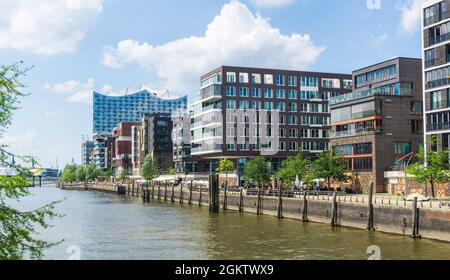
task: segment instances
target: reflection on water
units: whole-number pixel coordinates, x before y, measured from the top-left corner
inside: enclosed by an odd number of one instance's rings
[[[65,240],[62,244],[47,251],[46,259],[67,259],[72,254],[66,250],[71,246],[79,246],[82,259],[249,259],[368,259],[367,248],[371,245],[380,246],[383,259],[450,259],[450,243],[445,243],[426,240],[414,241],[408,237],[343,228],[333,229],[327,224],[304,224],[298,221],[288,220],[280,221],[273,217],[232,212],[219,214],[210,214],[207,208],[200,208],[196,206],[181,206],[177,204],[154,203],[143,205],[140,200],[116,195],[92,192],[64,191],[53,188],[32,189],[34,196],[23,200],[20,206],[29,209],[40,206],[51,201],[66,199],[57,206],[57,212],[66,216],[50,223],[55,226],[48,230],[42,231],[41,237],[49,241]]]

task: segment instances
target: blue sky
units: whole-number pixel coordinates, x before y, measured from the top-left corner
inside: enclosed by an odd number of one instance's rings
[[[90,89],[110,91],[120,94],[127,88],[137,88],[142,84],[149,88],[167,89],[174,95],[188,94],[192,103],[197,96],[199,75],[220,65],[264,66],[276,68],[350,73],[354,70],[396,56],[421,57],[420,0],[381,0],[379,5],[368,5],[366,0],[244,0],[240,1],[202,0],[60,0],[46,1],[24,0],[0,0],[0,5],[5,8],[0,11],[0,64],[9,64],[21,60],[34,67],[25,79],[29,95],[24,99],[14,117],[13,125],[5,131],[0,142],[8,144],[13,153],[36,156],[44,166],[54,166],[57,158],[61,167],[73,159],[80,162],[80,143],[83,134],[92,137],[92,109],[90,103]]]

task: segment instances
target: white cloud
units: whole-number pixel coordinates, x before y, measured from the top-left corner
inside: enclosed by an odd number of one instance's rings
[[[17,154],[27,156],[30,151],[32,151],[36,144],[39,136],[38,132],[32,130],[28,130],[20,133],[5,133],[1,139],[0,137],[1,144],[8,145],[8,151],[12,151]]]
[[[201,37],[193,36],[176,40],[165,44],[154,46],[146,42],[142,43],[131,39],[121,41],[115,47],[109,46],[104,49],[103,61],[104,65],[114,68],[122,67],[128,64],[135,63],[148,70],[153,71],[160,80],[155,86],[162,88],[167,88],[178,94],[187,93],[193,93],[198,91],[199,77],[206,72],[223,64],[262,67],[305,69],[316,61],[325,48],[314,44],[309,35],[302,35],[298,34],[284,35],[279,29],[272,27],[268,20],[259,15],[255,15],[243,4],[238,1],[232,1],[223,7],[220,13],[207,27],[205,34]]]
[[[401,12],[401,16],[400,23],[401,31],[407,34],[411,34],[419,30],[421,18],[421,0],[408,0],[405,2],[403,4],[397,7]]]
[[[72,95],[67,100],[78,103],[92,104],[92,96],[95,84],[95,80],[91,78],[86,81],[86,82],[71,80],[56,84],[53,85],[49,84],[45,84],[43,88],[48,91],[59,93],[68,93]]]
[[[380,45],[381,45],[386,42],[388,38],[388,34],[387,33],[383,33],[383,34],[376,36],[378,35],[373,35],[371,36],[373,41],[374,41],[375,44]]]
[[[297,1],[295,0],[252,0],[253,4],[258,7],[265,8],[273,8],[290,5],[291,4]]]
[[[52,55],[62,53],[71,53],[77,50],[79,44],[84,38],[89,25],[102,10],[104,0],[58,0],[44,1],[22,0],[0,0],[0,49],[5,48],[27,50],[40,54]]]

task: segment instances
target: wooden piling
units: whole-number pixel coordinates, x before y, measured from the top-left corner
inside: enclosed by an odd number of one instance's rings
[[[337,194],[335,191],[333,194],[332,206],[331,215],[331,224],[332,226],[336,226],[338,225],[337,214]]]
[[[227,197],[228,199],[227,194],[227,182],[225,182],[224,187],[224,196],[223,205],[223,209],[224,211],[227,210]]]
[[[171,202],[174,203],[175,202],[174,195],[174,183],[172,183],[172,187],[171,190],[172,188],[171,195]]]
[[[239,212],[241,212],[242,214],[243,210],[243,188],[240,189],[240,193],[239,208]]]
[[[183,186],[181,182],[180,186],[180,190],[179,203],[182,204],[183,202]]]
[[[219,197],[219,176],[216,174],[211,174],[209,177],[209,208],[211,212],[215,213],[219,213],[220,204]]]
[[[262,211],[261,210],[261,188],[258,187],[257,192],[257,215],[260,215]]]
[[[275,182],[278,187],[278,211],[277,215],[278,219],[282,219],[283,218],[282,207],[282,186],[278,180],[275,181]]]
[[[413,201],[412,218],[412,233],[411,237],[415,239],[417,238],[421,238],[419,231],[419,225],[420,215],[418,205],[418,198],[416,197],[415,196]]]
[[[157,197],[158,201],[162,200],[161,199],[161,187],[159,182],[158,184],[158,188],[157,192],[158,190]]]
[[[167,180],[164,185],[164,200],[166,203],[167,199],[167,183],[168,185]]]
[[[189,200],[188,204],[191,205],[192,203],[192,198],[193,186],[193,182],[191,179],[190,183],[189,194]]]
[[[200,183],[199,192],[199,206],[202,206],[202,186]]]
[[[151,200],[154,200],[155,188],[154,184],[152,184],[151,196]]]
[[[374,214],[373,201],[373,197],[374,185],[373,181],[370,185],[369,190],[368,209],[368,224],[367,229],[370,230],[374,230]]]
[[[303,210],[302,221],[305,222],[309,222],[308,217],[308,206],[307,193],[306,190],[303,196]]]

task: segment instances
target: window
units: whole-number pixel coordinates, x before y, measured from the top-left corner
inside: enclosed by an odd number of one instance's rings
[[[411,101],[411,113],[416,114],[422,114],[423,112],[423,103],[419,101]]]
[[[340,80],[338,79],[322,79],[322,87],[327,88],[332,88],[336,89],[341,88],[340,84]]]
[[[395,149],[394,147],[395,153],[395,154],[399,154],[404,155],[410,154],[412,150],[411,149],[411,143],[395,143]]]
[[[267,110],[273,110],[273,102],[264,102],[264,109]]]
[[[283,89],[276,89],[276,98],[281,99],[285,99],[285,90]]]
[[[318,78],[312,77],[301,77],[301,86],[306,87],[318,87]]]
[[[298,143],[296,142],[289,142],[289,151],[298,151]]]
[[[297,86],[297,77],[295,76],[289,76],[288,79],[288,86],[292,86],[293,87]]]
[[[287,124],[290,125],[296,125],[298,124],[298,120],[297,116],[288,116],[287,119]]]
[[[227,72],[227,82],[230,83],[235,83],[236,81],[236,73],[234,72]]]
[[[371,171],[372,169],[372,158],[370,157],[368,158],[355,158],[353,164],[353,170],[356,171]]]
[[[276,109],[280,111],[285,112],[285,103],[283,102],[279,102],[281,103],[276,103]]]
[[[423,132],[423,121],[419,120],[413,120],[411,121],[412,133],[415,134],[422,134]]]
[[[279,150],[282,151],[286,151],[286,143],[282,141],[280,141],[279,144]]]
[[[264,94],[265,98],[273,98],[273,90],[270,88],[265,88],[264,90]]]
[[[227,100],[227,109],[236,109],[236,101],[234,100]]]
[[[258,110],[262,109],[261,102],[262,101],[252,101],[252,109],[257,110]]]
[[[307,112],[307,107],[308,107],[307,105],[309,104],[305,103],[300,103],[299,111],[302,112]]]
[[[289,129],[289,138],[297,138],[298,136],[298,130],[296,129]]]
[[[252,97],[256,98],[260,98],[261,96],[261,89],[259,88],[252,88]]]
[[[281,128],[279,130],[279,137],[284,138],[286,137],[286,130]]]
[[[249,89],[246,87],[241,87],[240,90],[240,97],[248,97],[249,95]]]
[[[276,75],[276,85],[280,86],[284,86],[285,84],[285,76],[283,75]]]
[[[358,88],[372,84],[391,79],[396,78],[397,74],[397,67],[396,65],[392,65],[387,67],[370,72],[359,75],[358,74],[355,78],[356,88]]]
[[[303,129],[301,130],[300,131],[300,137],[303,138],[308,138],[308,130],[304,129]]]
[[[343,88],[346,89],[352,89],[353,85],[353,84],[352,80],[343,80]]]
[[[427,68],[432,67],[436,65],[436,49],[430,49],[432,50],[427,50],[425,53],[425,68]]]
[[[236,88],[231,86],[227,86],[226,89],[226,95],[230,97],[232,97],[236,96]]]
[[[289,103],[289,112],[298,112],[298,107],[297,103]]]
[[[297,98],[297,90],[288,90],[288,98],[292,100],[296,100]]]
[[[247,73],[240,73],[239,76],[239,82],[242,83],[249,83],[249,74]]]
[[[249,109],[249,102],[246,100],[242,100],[240,101],[239,102],[239,108],[245,110]]]
[[[357,144],[353,145],[353,154],[355,155],[359,155],[372,154],[372,143],[360,143],[362,144]]]
[[[267,74],[265,74],[264,77],[264,84],[271,85],[273,84],[273,75]]]
[[[252,74],[252,84],[261,84],[261,74]]]
[[[310,130],[310,137],[313,138],[320,138],[320,134],[319,130]]]

